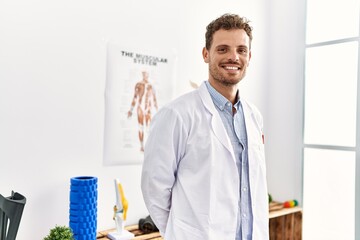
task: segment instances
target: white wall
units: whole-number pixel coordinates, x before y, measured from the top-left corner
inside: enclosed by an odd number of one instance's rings
[[[204,34],[207,23],[223,13],[232,12],[249,17],[254,27],[252,58],[247,78],[241,84],[240,92],[257,105],[264,115],[269,189],[276,200],[301,199],[302,85],[303,3],[298,1],[265,0],[215,1],[198,0],[170,1],[161,0],[147,1],[109,1],[84,1],[12,0],[14,1],[0,1],[0,193],[7,196],[12,189],[21,192],[28,198],[18,236],[18,240],[42,239],[55,224],[68,225],[69,191],[70,178],[75,176],[90,175],[99,177],[98,220],[98,229],[113,228],[112,209],[114,203],[113,178],[120,178],[129,201],[129,223],[135,223],[147,214],[139,188],[141,165],[121,166],[103,166],[104,97],[106,60],[106,42],[113,38],[122,38],[124,46],[131,44],[143,48],[176,50],[178,57],[176,91],[180,94],[190,90],[189,79],[198,83],[207,78],[207,66],[202,62],[201,51],[204,44]]]
[[[305,40],[305,1],[294,1],[272,0],[269,9],[270,16],[267,22],[268,50],[268,67],[269,75],[266,102],[267,100],[267,109],[264,121],[267,125],[266,130],[266,149],[268,182],[269,191],[275,200],[284,201],[296,199],[302,204],[302,159],[303,103],[304,52]]]

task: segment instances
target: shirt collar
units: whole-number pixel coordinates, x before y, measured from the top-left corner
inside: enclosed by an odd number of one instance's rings
[[[208,81],[205,81],[205,83],[215,105],[222,111],[225,109],[231,112],[232,112],[232,103],[229,101],[214,88],[211,85]],[[237,109],[237,111],[240,104],[239,90],[237,90],[236,97],[236,102],[234,106]]]

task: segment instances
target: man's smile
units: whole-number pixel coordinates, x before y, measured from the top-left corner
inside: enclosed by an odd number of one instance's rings
[[[233,71],[241,70],[241,67],[240,66],[228,65],[222,65],[220,66],[226,70]]]

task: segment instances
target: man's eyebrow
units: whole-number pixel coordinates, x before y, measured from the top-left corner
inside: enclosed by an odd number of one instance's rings
[[[224,44],[219,44],[221,45],[217,45],[216,48],[223,47],[230,47],[228,45]]]
[[[224,47],[228,47],[230,46],[225,44],[221,44],[214,47],[217,48]],[[242,45],[244,44],[236,46],[238,48],[250,48],[246,45]]]

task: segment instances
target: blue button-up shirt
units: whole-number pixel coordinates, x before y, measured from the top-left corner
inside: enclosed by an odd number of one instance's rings
[[[236,102],[234,105],[212,87],[208,81],[206,85],[216,108],[219,113],[225,128],[232,144],[239,173],[240,184],[239,195],[238,219],[236,220],[238,223],[236,240],[251,240],[252,238],[253,219],[251,207],[251,199],[249,181],[248,149],[247,137],[245,121],[241,102],[239,98],[239,92],[237,92],[237,97]]]

